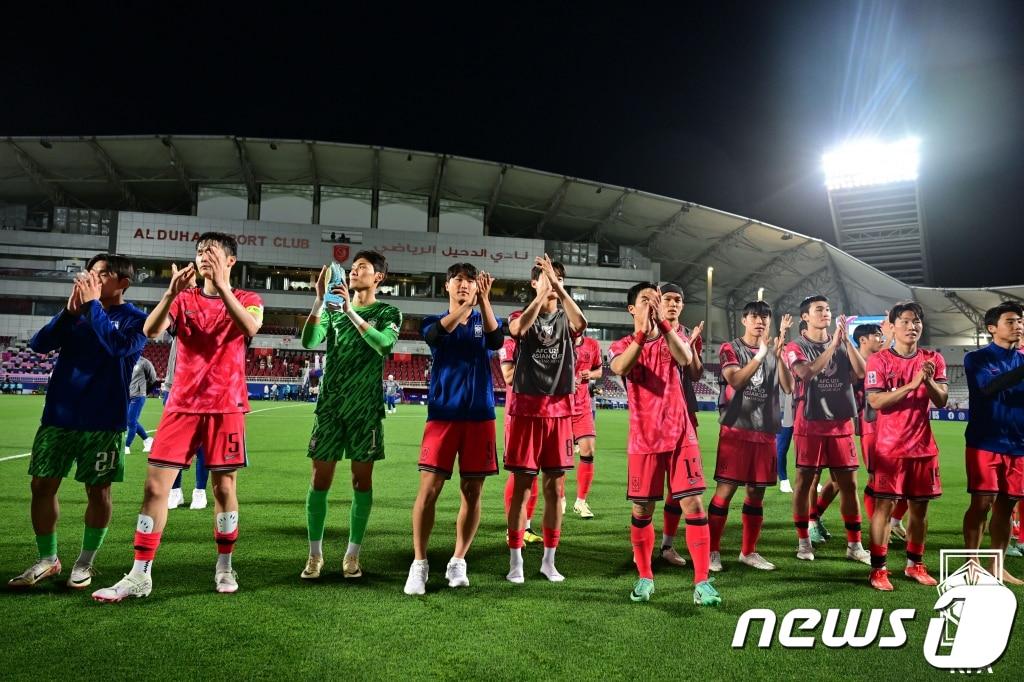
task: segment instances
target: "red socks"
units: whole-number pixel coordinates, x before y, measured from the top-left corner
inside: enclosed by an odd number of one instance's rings
[[[763,507],[762,502],[748,498],[744,500],[742,512],[742,554],[747,555],[754,553],[759,539],[763,522]]]
[[[594,461],[592,457],[581,457],[577,471],[577,498],[584,500],[587,498],[594,476]]]
[[[518,529],[516,530],[508,530],[508,547],[511,549],[522,549],[524,542],[524,529]]]
[[[728,510],[728,501],[714,495],[709,506],[707,518],[709,529],[710,546],[709,551],[720,551],[720,541],[723,533],[727,518]],[[686,520],[689,524],[689,515]],[[689,527],[688,530],[688,539],[689,537]]]
[[[909,538],[906,547],[906,554],[908,561],[909,561],[915,564],[919,564],[923,563],[923,556],[925,551],[925,547],[924,543],[914,543],[909,541]]]
[[[215,540],[219,554],[231,554],[238,537],[238,528],[236,527],[231,533],[223,533],[215,530]]]
[[[544,527],[542,530],[543,538],[543,544],[546,549],[557,548],[560,540],[560,529],[556,529]]]
[[[886,566],[887,555],[888,547],[884,545],[871,544],[870,549],[871,559],[871,565],[873,569],[880,569]]]
[[[694,566],[694,583],[696,584],[707,580],[709,575],[710,553],[710,535],[707,516],[703,513],[686,514],[686,541],[688,550]]]
[[[676,503],[666,503],[663,508],[663,535],[669,537],[675,537],[678,531],[678,527],[682,517],[682,508]]]
[[[651,516],[638,517],[634,515],[631,520],[631,526],[630,530],[634,561],[640,578],[653,579],[652,560],[652,554],[655,538],[654,529]]]
[[[843,519],[846,531],[847,541],[849,543],[856,542],[860,543],[862,539],[861,522],[861,518],[859,515],[849,516],[843,515]]]
[[[809,539],[809,525],[810,517],[806,515],[800,515],[794,514],[793,517],[795,527],[799,539]]]
[[[144,533],[136,530],[134,541],[135,557],[135,561],[153,561],[161,540],[162,533]]]

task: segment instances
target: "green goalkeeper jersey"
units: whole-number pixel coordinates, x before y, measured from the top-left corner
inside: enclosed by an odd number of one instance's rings
[[[340,311],[324,310],[318,324],[305,324],[302,334],[302,345],[311,350],[326,339],[326,359],[315,413],[323,419],[334,417],[383,419],[384,413],[382,381],[384,363],[398,337],[402,321],[401,312],[394,306],[378,301],[368,306],[355,308],[356,313],[370,325],[365,335],[361,334],[345,314]]]

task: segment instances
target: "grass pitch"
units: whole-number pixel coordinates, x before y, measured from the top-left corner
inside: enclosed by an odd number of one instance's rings
[[[557,563],[567,582],[551,585],[538,574],[541,548],[525,547],[526,585],[508,584],[502,501],[503,474],[486,482],[481,530],[468,557],[471,587],[452,591],[442,577],[453,544],[458,495],[453,483],[442,493],[430,552],[431,576],[427,596],[414,598],[401,593],[411,558],[410,511],[417,487],[416,463],[426,408],[404,405],[385,423],[387,459],[375,468],[373,512],[363,549],[363,580],[343,581],[339,567],[347,536],[350,487],[341,467],[331,494],[325,548],[326,578],[313,584],[298,579],[307,553],[304,504],[310,469],[305,453],[312,420],[312,404],[256,402],[247,422],[250,466],[239,475],[240,537],[235,556],[241,590],[233,596],[213,593],[212,511],[173,510],[154,567],[154,594],[148,599],[103,606],[55,581],[23,594],[1,590],[0,678],[9,679],[349,678],[354,679],[664,679],[678,676],[701,679],[914,679],[949,675],[927,665],[921,650],[936,592],[894,575],[895,593],[881,594],[866,586],[867,567],[845,560],[842,524],[835,505],[825,517],[835,535],[811,563],[797,562],[789,496],[770,489],[766,497],[764,532],[759,551],[779,566],[773,573],[759,572],[737,564],[742,498],[734,499],[723,543],[725,569],[715,582],[725,601],[720,609],[701,609],[691,604],[692,569],[655,564],[656,592],[648,604],[632,604],[627,597],[635,577],[628,531],[630,512],[624,497],[627,412],[599,411],[596,477],[590,499],[597,518],[587,522],[567,514]],[[738,617],[749,608],[771,608],[779,615],[798,608],[917,608],[916,620],[907,624],[909,643],[901,649],[808,649],[756,648],[757,625],[743,650],[730,648]],[[42,408],[42,398],[0,396],[0,575],[4,580],[19,573],[36,558],[29,516],[28,458],[11,458],[29,452]],[[932,505],[927,560],[937,575],[939,548],[961,548],[961,518],[966,505],[962,424],[934,423],[942,455],[943,498]],[[146,464],[137,440],[124,483],[114,486],[114,521],[95,564],[101,572],[93,587],[111,585],[132,565],[132,540]],[[68,478],[62,489],[58,543],[66,575],[80,548],[85,497],[80,485]],[[1024,660],[1020,621],[1005,655],[993,668],[996,678],[1019,679]],[[713,473],[717,425],[711,413],[702,415],[700,433],[706,475]],[[141,421],[155,428],[162,407],[150,399]],[[893,543],[890,567],[902,566],[902,545]],[[1009,570],[1024,575],[1023,559],[1008,559]],[[187,501],[195,477],[188,471],[184,485]],[[567,491],[571,507],[576,479],[570,473]],[[660,507],[654,521],[661,532]]]

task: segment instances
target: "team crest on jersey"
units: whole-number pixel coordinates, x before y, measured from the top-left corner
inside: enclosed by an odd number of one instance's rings
[[[393,331],[397,333],[399,332],[399,328],[398,325],[393,322],[389,324],[388,328]]]
[[[554,329],[554,324],[541,324],[540,327],[541,333],[544,335],[549,336],[553,335]]]
[[[867,372],[867,383],[872,385],[877,383],[877,372],[873,370]]]
[[[789,351],[788,354],[788,359],[790,364],[794,363],[797,359],[797,355],[795,351]]]
[[[113,321],[113,323],[112,323],[115,329],[119,330],[120,328],[120,321]]]
[[[762,385],[764,381],[764,371],[763,365],[759,364],[757,369],[753,376],[751,377],[750,382],[751,386],[758,387]]]
[[[474,324],[474,337],[479,338],[483,336],[483,328],[482,324]]]

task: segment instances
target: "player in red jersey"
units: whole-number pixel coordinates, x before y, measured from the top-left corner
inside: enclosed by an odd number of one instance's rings
[[[697,400],[694,385],[701,379],[704,369],[701,358],[703,343],[699,328],[694,334],[681,323],[681,317],[686,304],[683,289],[674,283],[665,283],[660,286],[661,295],[660,314],[684,341],[688,342],[692,339],[692,357],[689,364],[681,368],[681,387],[685,398],[690,427],[686,433],[688,447],[699,448],[699,442],[697,436]],[[674,566],[686,566],[686,561],[673,546],[682,516],[682,508],[677,501],[670,500],[663,505],[663,529],[660,555],[663,560]]]
[[[507,440],[509,428],[512,386],[515,370],[516,346],[516,340],[508,336],[499,352],[500,367],[506,386],[506,398],[504,416],[505,447],[507,448]],[[524,543],[535,543],[543,541],[543,537],[532,529],[532,518],[538,499],[538,490],[537,477],[534,477],[530,492],[525,502],[525,509]],[[507,518],[515,486],[515,476],[510,471],[504,491],[504,506]]]
[[[741,317],[744,335],[722,345],[719,354],[723,377],[726,381],[726,405],[721,417],[715,476],[717,486],[708,511],[711,540],[710,570],[722,571],[720,544],[731,500],[740,485],[746,487],[746,498],[743,503],[742,546],[739,556],[740,563],[761,570],[774,570],[775,566],[756,551],[763,521],[763,500],[766,488],[775,485],[777,476],[776,435],[781,428],[781,391],[792,394],[793,379],[782,358],[784,340],[793,321],[788,313],[781,318],[778,337],[770,338],[772,310],[764,301],[752,301],[744,306]]]
[[[149,456],[143,502],[135,534],[135,562],[131,571],[112,587],[93,592],[93,599],[104,602],[118,602],[129,597],[147,597],[152,589],[151,568],[167,518],[167,498],[178,471],[188,468],[198,448],[203,447],[206,465],[213,477],[215,536],[218,552],[215,574],[216,592],[232,593],[238,590],[237,576],[232,569],[232,551],[238,535],[237,469],[247,466],[244,414],[249,411],[248,392],[245,376],[245,355],[248,342],[259,330],[263,315],[262,299],[254,293],[230,287],[231,268],[237,260],[237,243],[231,235],[213,232],[201,234],[197,242],[195,262],[180,270],[172,263],[172,278],[167,290],[146,319],[144,330],[149,338],[155,338],[169,330],[177,339],[175,380]],[[193,287],[197,272],[203,279],[202,287]]]
[[[555,568],[555,555],[560,536],[562,513],[559,501],[560,481],[573,466],[572,428],[571,421],[575,374],[574,339],[584,333],[587,323],[580,309],[563,285],[565,271],[561,263],[554,263],[546,256],[537,258],[531,273],[531,285],[537,292],[534,299],[524,310],[511,314],[508,325],[510,334],[517,342],[515,372],[513,377],[509,427],[503,465],[514,474],[514,487],[508,514],[508,543],[510,550],[510,570],[506,578],[513,583],[522,583],[524,579],[522,556],[524,500],[537,475],[543,473],[542,489],[545,501],[543,523],[544,553],[540,571],[551,582],[561,582],[565,577]]]
[[[906,498],[909,502],[910,519],[907,538],[905,575],[923,585],[935,586],[938,582],[929,575],[923,562],[929,501],[941,495],[938,453],[929,418],[929,403],[942,407],[947,403],[946,366],[941,353],[918,347],[925,319],[921,307],[916,301],[896,304],[889,312],[889,320],[893,325],[894,345],[871,356],[867,363],[865,385],[868,403],[877,413],[872,483],[875,499],[875,508],[871,520],[871,570],[869,582],[876,589],[889,592],[893,589],[886,566],[891,514],[898,498]]]
[[[603,375],[600,345],[595,339],[580,335],[575,341],[576,391],[574,397],[574,406],[572,419],[573,437],[579,451],[580,461],[577,471],[577,493],[573,511],[583,519],[592,519],[594,515],[587,501],[587,497],[594,477],[594,463],[596,436],[595,420],[591,408],[590,381],[601,379]]]
[[[635,602],[648,601],[655,590],[651,563],[654,540],[652,521],[655,503],[662,499],[667,484],[671,500],[679,502],[685,515],[687,544],[695,570],[694,604],[718,605],[721,599],[708,577],[709,551],[708,523],[700,497],[705,489],[699,448],[691,446],[686,435],[691,429],[681,385],[681,370],[692,360],[692,343],[682,339],[671,325],[660,316],[661,295],[655,283],[642,282],[633,286],[627,294],[627,309],[634,319],[634,333],[614,343],[610,350],[613,357],[610,366],[615,374],[624,377],[629,408],[627,499],[632,502],[631,536],[634,559],[639,575],[630,596]]]
[[[832,316],[827,297],[815,294],[803,300],[800,307],[801,320],[807,324],[800,337],[786,345],[785,360],[799,383],[795,412],[794,437],[797,453],[797,473],[793,504],[793,516],[798,538],[797,559],[814,560],[814,550],[808,531],[810,498],[815,476],[827,467],[839,487],[840,505],[847,536],[847,558],[869,564],[870,556],[861,544],[861,518],[855,473],[859,466],[853,439],[851,420],[857,416],[853,382],[864,376],[864,360],[851,345],[847,334],[845,318],[840,316],[831,338],[829,332]]]

